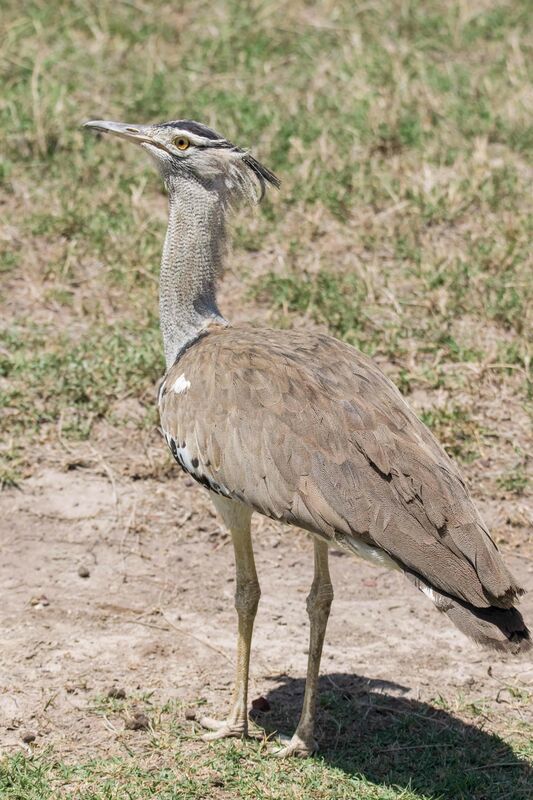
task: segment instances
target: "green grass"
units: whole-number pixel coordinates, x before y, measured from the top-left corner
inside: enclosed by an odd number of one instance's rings
[[[0,429],[3,433],[0,449],[0,487],[18,485],[25,473],[25,466],[34,459],[28,445],[45,441],[53,430],[58,438],[82,440],[90,436],[94,423],[104,418],[112,425],[121,426],[127,421],[138,428],[155,427],[157,423],[154,386],[163,369],[160,334],[152,316],[143,323],[121,325],[120,329],[104,324],[90,326],[78,342],[47,327],[16,326],[0,332]],[[125,420],[119,402],[135,397],[141,412],[136,419]]]
[[[525,470],[525,466],[521,465],[501,476],[498,480],[499,487],[509,492],[519,495],[523,495],[525,491],[530,485],[530,478]]]
[[[5,379],[6,388],[0,394],[0,398],[11,433],[37,432],[40,427],[60,421],[63,434],[72,438],[88,438],[93,420],[112,414],[114,403],[133,396],[151,410],[154,405],[154,396],[147,388],[154,385],[162,370],[159,331],[154,323],[145,328],[130,326],[118,330],[102,326],[89,331],[76,343],[54,334],[46,328],[29,331],[9,330],[0,340],[5,355],[0,358],[0,376]]]
[[[420,418],[433,432],[439,441],[443,444],[449,455],[465,463],[469,463],[479,457],[480,441],[484,433],[471,417],[468,410],[458,404],[450,407],[428,409],[421,412]]]
[[[252,294],[290,314],[280,325],[303,313],[371,354],[382,353],[398,368],[393,371],[407,393],[420,381],[435,387],[447,384],[440,363],[486,360],[488,348],[470,330],[456,330],[465,316],[489,322],[506,346],[509,338],[527,374],[530,362],[527,334],[533,300],[533,282],[528,257],[531,228],[526,167],[532,137],[527,98],[531,46],[526,2],[492,3],[464,15],[455,3],[385,0],[354,11],[352,2],[337,3],[333,15],[317,6],[315,20],[298,2],[281,15],[276,7],[260,1],[248,3],[245,14],[237,0],[183,5],[179,22],[168,4],[134,13],[128,4],[90,4],[75,0],[60,5],[34,0],[23,7],[8,2],[3,12],[1,129],[4,139],[0,175],[7,199],[8,236],[0,251],[0,271],[15,281],[24,274],[65,327],[53,350],[35,343],[30,317],[23,312],[7,322],[4,337],[32,342],[30,355],[18,354],[6,403],[23,398],[39,425],[58,425],[61,397],[41,396],[33,374],[51,384],[62,358],[71,366],[84,357],[78,346],[71,354],[72,329],[90,328],[90,348],[99,328],[114,325],[145,331],[147,308],[156,313],[155,280],[164,223],[163,190],[150,164],[135,150],[87,136],[79,127],[83,117],[100,115],[132,120],[171,118],[181,114],[211,122],[240,143],[256,145],[263,159],[283,177],[283,193],[266,203],[256,228],[239,224],[237,251],[257,251],[271,243],[289,218],[288,242],[280,239],[289,269],[252,280]],[[95,374],[89,403],[65,380],[66,403],[81,408],[80,421],[66,426],[65,435],[90,432],[87,414],[106,414],[113,391],[111,374]],[[160,365],[150,344],[155,369],[141,369],[132,389],[147,392]],[[298,220],[303,213],[314,220],[302,236]],[[328,225],[342,259],[331,258]],[[309,261],[319,262],[319,273],[306,271]],[[107,345],[98,345],[94,353],[106,359]]]
[[[74,797],[78,800],[145,800],[156,797],[166,800],[245,798],[264,800],[351,800],[356,797],[365,800],[481,800],[485,798],[527,800],[532,772],[528,764],[533,754],[526,731],[515,730],[509,742],[477,726],[479,718],[490,725],[494,718],[485,699],[460,700],[453,706],[437,696],[430,705],[367,689],[346,675],[323,680],[318,723],[323,749],[313,760],[282,762],[265,755],[265,740],[245,743],[226,741],[207,746],[198,740],[199,728],[183,720],[183,709],[175,701],[158,708],[148,697],[121,701],[96,697],[92,711],[120,731],[129,708],[142,708],[151,720],[150,730],[134,734],[120,734],[124,755],[105,758],[88,758],[76,763],[65,762],[50,749],[41,750],[30,756],[18,754],[0,763],[0,789],[5,800],[44,800]],[[290,731],[294,724],[302,681],[289,681],[268,695],[277,711],[259,715],[257,721],[269,734],[275,730]],[[522,691],[509,686],[506,695],[515,709],[526,708],[530,698]]]
[[[365,308],[367,297],[366,288],[352,274],[337,276],[326,271],[321,271],[309,278],[292,275],[286,276],[278,276],[272,273],[260,280],[254,288],[255,295],[260,302],[267,302],[275,308],[279,308],[286,312],[293,312],[299,316],[308,315],[315,322],[327,325],[332,334],[360,347],[364,347],[366,343],[363,337]]]

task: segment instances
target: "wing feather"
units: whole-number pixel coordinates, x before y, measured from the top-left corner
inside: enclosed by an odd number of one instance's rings
[[[301,332],[267,331],[241,327],[214,330],[187,350],[168,374],[164,386],[171,386],[182,373],[190,384],[185,393],[162,390],[160,403],[162,430],[183,443],[208,478],[265,515],[305,528],[340,543],[349,535],[384,551],[394,560],[447,594],[480,607],[494,605],[509,606],[520,590],[506,568],[469,495],[459,471],[378,367],[355,349],[329,337]]]

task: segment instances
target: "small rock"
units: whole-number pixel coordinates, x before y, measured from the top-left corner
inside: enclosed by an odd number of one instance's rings
[[[78,573],[79,577],[84,578],[89,578],[90,576],[90,571],[86,565],[80,565],[78,569]]]
[[[30,605],[37,608],[41,608],[49,606],[50,602],[44,594],[40,596],[35,596],[30,599]]]
[[[252,701],[252,710],[262,712],[267,712],[271,710],[271,707],[269,702],[265,697],[261,696]]]
[[[31,731],[26,731],[22,733],[21,738],[24,743],[29,744],[35,741],[37,737],[37,734]]]
[[[192,721],[196,719],[196,712],[194,709],[190,709],[185,711],[185,715],[184,715],[186,720]]]
[[[131,717],[126,720],[126,729],[131,730],[147,730],[150,726],[150,722],[147,716],[142,712],[137,712]]]
[[[124,688],[118,687],[111,687],[107,693],[107,697],[113,699],[126,699],[126,692]]]

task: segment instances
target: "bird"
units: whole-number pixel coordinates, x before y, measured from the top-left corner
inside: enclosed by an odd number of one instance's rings
[[[383,567],[399,571],[466,635],[483,646],[516,655],[530,647],[530,633],[515,604],[524,591],[506,567],[455,463],[409,406],[397,388],[371,359],[343,341],[315,331],[290,331],[232,324],[218,308],[217,291],[227,258],[227,225],[230,214],[244,203],[258,203],[269,188],[280,188],[279,178],[251,154],[201,122],[181,119],[157,124],[129,124],[103,120],[87,121],[86,128],[135,143],[152,157],[165,184],[169,199],[168,224],[161,259],[159,307],[166,371],[157,391],[161,432],[176,463],[208,491],[233,540],[236,575],[235,604],[238,624],[236,674],[231,708],[225,719],[201,718],[207,740],[249,735],[248,686],[252,634],[260,593],[251,535],[251,519],[254,512],[309,532],[314,546],[314,574],[306,605],[310,622],[308,665],[302,711],[294,735],[281,740],[272,750],[278,757],[307,757],[318,748],[314,733],[320,661],[333,594],[327,556],[334,547]]]

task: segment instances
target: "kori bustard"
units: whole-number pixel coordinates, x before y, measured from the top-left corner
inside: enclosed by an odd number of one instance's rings
[[[278,178],[251,155],[206,126],[186,119],[161,124],[135,125],[91,120],[86,127],[138,143],[156,162],[169,194],[169,221],[162,256],[160,286],[160,317],[167,370],[158,395],[162,431],[174,458],[185,471],[208,490],[233,539],[236,568],[236,608],[238,616],[237,671],[232,708],[226,720],[203,719],[207,739],[248,734],[247,691],[252,630],[260,593],[249,526],[253,511],[310,531],[314,542],[314,577],[307,603],[310,620],[310,647],[302,714],[293,738],[275,752],[282,756],[311,754],[316,748],[313,732],[320,657],[333,593],[328,567],[328,548],[337,546],[379,565],[402,571],[461,631],[483,645],[514,653],[527,649],[530,635],[514,603],[523,591],[510,574],[471,499],[458,469],[377,366],[354,348],[329,336],[232,325],[217,307],[217,284],[224,270],[227,214],[242,200],[259,201],[268,184],[279,187]]]

